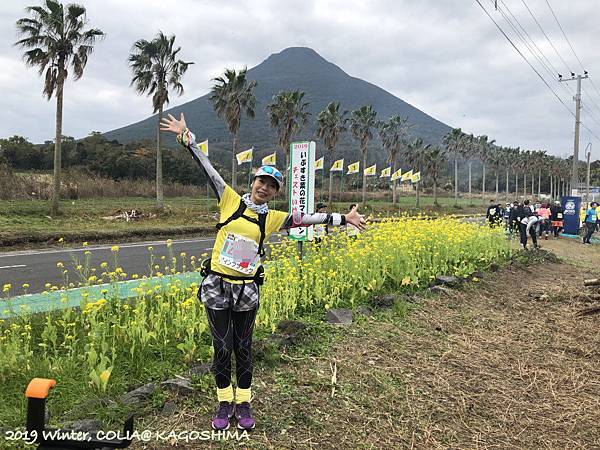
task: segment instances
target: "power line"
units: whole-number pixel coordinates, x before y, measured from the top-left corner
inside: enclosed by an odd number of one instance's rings
[[[541,80],[557,99],[574,118],[575,114],[570,109],[551,87],[544,78],[539,72],[529,61],[518,48],[510,38],[493,18],[485,8],[479,0],[475,0],[489,18],[517,52],[525,61]]]
[[[543,28],[529,7],[525,1],[526,0],[521,0],[524,5],[535,22],[538,26],[540,30],[546,38],[554,50],[556,54],[563,63],[567,69],[570,73],[574,73],[573,72],[565,61],[560,54],[548,36],[543,29]]]
[[[529,51],[538,61],[550,76],[553,80],[559,73],[559,72],[548,59],[537,45],[534,40],[525,29],[509,8],[504,2],[503,0],[500,0],[502,4],[520,28],[547,63],[548,65],[536,54],[523,36],[523,34],[518,31],[511,21],[502,10],[502,7],[498,7],[498,10],[505,20],[525,45]],[[562,84],[561,85],[566,91],[569,96],[575,95],[568,85]],[[495,4],[494,0],[490,0]],[[551,66],[552,70],[547,66]]]
[[[545,0],[553,16],[561,31],[571,50],[579,63],[583,71],[586,71],[580,59],[577,55],[574,49],[558,19],[551,5],[550,4],[549,0]]]

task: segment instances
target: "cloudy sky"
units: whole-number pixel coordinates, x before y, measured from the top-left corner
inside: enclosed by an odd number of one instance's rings
[[[254,67],[272,54],[290,46],[309,46],[351,75],[372,82],[445,123],[475,134],[486,134],[502,145],[544,150],[562,157],[572,153],[574,126],[572,94],[576,83],[558,83],[539,63],[501,15],[509,17],[535,53],[539,52],[524,34],[523,27],[542,54],[550,72],[558,71],[566,77],[570,70],[581,74],[581,67],[555,21],[546,0],[498,0],[499,11],[494,10],[494,0],[479,0],[566,105],[562,105],[497,29],[475,0],[311,0],[232,0],[228,1],[172,0],[79,0],[86,8],[90,26],[102,29],[107,37],[97,45],[81,80],[68,82],[65,93],[64,134],[80,138],[94,131],[107,131],[143,119],[151,113],[151,101],[136,94],[129,85],[131,76],[126,60],[133,42],[141,38],[151,39],[158,30],[176,34],[182,59],[196,62],[184,77],[185,96],[172,98],[172,106],[206,94],[211,86],[211,79],[227,68]],[[42,98],[42,81],[35,70],[24,67],[20,50],[12,45],[17,38],[14,24],[28,5],[40,4],[41,0],[3,0],[0,4],[0,138],[20,134],[37,143],[54,137],[55,104]],[[600,50],[598,44],[600,16],[598,0],[548,0],[592,81],[584,80],[582,122],[600,138]],[[592,141],[594,158],[600,158],[600,140],[582,127],[581,150]],[[542,33],[525,6],[529,7],[549,39]]]

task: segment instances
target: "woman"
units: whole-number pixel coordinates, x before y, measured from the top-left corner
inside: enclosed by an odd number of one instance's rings
[[[540,207],[537,212],[540,217],[540,232],[539,236],[542,237],[542,232],[544,235],[544,239],[548,240],[548,236],[550,227],[550,223],[551,211],[549,208],[547,203],[542,203]]]
[[[205,170],[210,184],[218,200],[221,223],[217,224],[218,231],[209,264],[204,264],[205,277],[197,294],[204,304],[213,339],[214,355],[213,369],[215,373],[219,406],[212,422],[213,429],[224,430],[229,428],[231,418],[235,415],[240,429],[253,429],[255,425],[250,406],[253,367],[251,345],[255,319],[259,304],[259,286],[262,282],[261,258],[264,254],[263,244],[268,241],[270,235],[280,230],[317,224],[341,225],[352,224],[360,229],[364,229],[365,221],[355,208],[347,215],[321,213],[301,215],[295,215],[269,209],[268,203],[283,186],[283,176],[275,167],[262,166],[255,174],[250,193],[246,193],[241,197],[229,186],[212,166],[207,156],[197,148],[194,134],[187,130],[183,112],[178,120],[171,115],[161,120],[161,130],[175,133],[179,143],[187,148],[196,162]],[[235,355],[237,387],[235,395],[231,384],[231,365],[232,351]]]
[[[563,212],[562,207],[559,201],[555,201],[553,205],[552,205],[550,209],[551,213],[551,218],[550,216],[552,231],[555,237],[559,237],[560,232],[562,231],[563,225]]]

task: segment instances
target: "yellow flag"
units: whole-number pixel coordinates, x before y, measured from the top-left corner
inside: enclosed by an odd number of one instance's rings
[[[367,176],[371,176],[376,175],[376,165],[377,164],[373,165],[364,169],[364,175]]]
[[[206,140],[204,141],[196,144],[196,147],[200,150],[207,156],[208,156],[208,140]]]
[[[344,159],[340,159],[335,161],[330,169],[330,171],[343,171],[343,169]]]
[[[404,173],[401,177],[401,181],[409,181],[411,178],[413,174],[412,169],[409,171]]]
[[[248,162],[252,162],[253,154],[253,148],[248,149],[237,154],[236,155],[238,165],[240,165],[243,163]]]
[[[393,181],[401,178],[402,174],[402,169],[397,169],[391,176],[391,181]]]
[[[315,170],[321,170],[323,169],[324,161],[324,157],[322,157],[317,160],[316,159],[315,166]]]
[[[391,173],[391,167],[387,167],[381,171],[380,178],[389,177],[390,177]]]
[[[411,176],[411,182],[414,183],[419,182],[421,178],[420,175],[420,171],[415,173]]]
[[[276,165],[276,152],[273,153],[262,158],[262,165]]]
[[[351,174],[358,173],[360,168],[360,162],[358,161],[349,165],[348,164],[348,169],[347,174]]]

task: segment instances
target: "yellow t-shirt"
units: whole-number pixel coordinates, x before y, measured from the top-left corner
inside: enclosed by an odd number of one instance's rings
[[[258,246],[260,239],[260,231],[259,226],[243,218],[239,218],[232,221],[218,231],[212,252],[211,261],[211,268],[215,271],[226,275],[239,276],[253,276],[260,265],[260,257],[258,253]],[[220,214],[220,220],[225,221],[238,209],[241,198],[231,187],[227,185],[219,202]],[[265,243],[267,242],[271,234],[279,230],[283,225],[288,216],[285,212],[274,210],[268,210],[265,227]],[[258,215],[246,207],[243,214],[249,218],[258,219]],[[240,280],[226,280],[233,283],[244,283]]]

